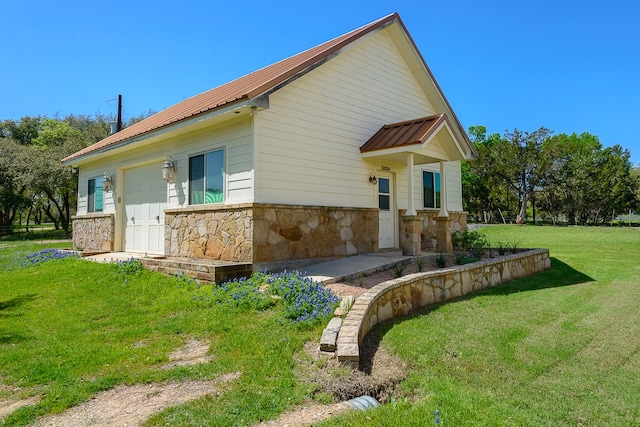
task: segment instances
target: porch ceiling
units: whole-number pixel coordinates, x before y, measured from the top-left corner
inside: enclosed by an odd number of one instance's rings
[[[464,141],[458,141],[451,129],[446,113],[408,121],[385,125],[359,149],[363,158],[378,159],[392,162],[405,163],[407,153],[414,153],[414,164],[434,163],[442,160],[447,161],[463,160],[468,159],[470,154],[464,150]]]

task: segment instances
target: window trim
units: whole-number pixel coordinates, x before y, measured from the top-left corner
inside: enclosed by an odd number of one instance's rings
[[[187,206],[193,206],[218,205],[224,204],[227,199],[227,191],[228,187],[227,176],[227,165],[226,146],[221,147],[203,151],[195,152],[188,155],[187,160]],[[222,201],[208,202],[206,200],[206,160],[207,154],[213,153],[222,152]],[[192,178],[191,163],[192,159],[199,156],[203,156],[203,186],[204,190],[202,203],[192,203]]]

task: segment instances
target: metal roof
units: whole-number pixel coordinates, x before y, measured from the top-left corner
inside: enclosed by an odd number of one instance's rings
[[[222,107],[231,103],[242,100],[249,100],[274,88],[279,84],[323,60],[359,38],[395,20],[401,21],[397,12],[324,43],[212,89],[178,103],[133,125],[63,159],[65,163],[119,143],[123,142],[176,123]]]
[[[411,145],[422,144],[439,128],[440,124],[447,120],[445,113],[418,119],[385,125],[364,144],[360,148],[361,153],[400,147]]]

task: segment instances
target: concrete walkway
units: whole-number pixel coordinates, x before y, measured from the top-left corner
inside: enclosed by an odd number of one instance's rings
[[[314,280],[326,284],[335,283],[350,278],[356,278],[362,275],[369,275],[379,271],[387,270],[400,263],[407,264],[413,262],[413,257],[409,256],[403,256],[399,250],[392,252],[385,252],[362,254],[312,265],[299,269],[300,272],[310,277]]]
[[[314,264],[298,269],[302,273],[310,277],[315,281],[327,284],[334,283],[351,278],[357,278],[363,275],[368,275],[391,268],[398,263],[409,264],[413,261],[413,257],[409,256],[403,256],[400,251],[385,252],[362,254],[340,259]],[[119,261],[124,261],[134,258],[142,258],[145,254],[138,253],[116,252],[95,255],[84,257],[88,260],[105,263]]]

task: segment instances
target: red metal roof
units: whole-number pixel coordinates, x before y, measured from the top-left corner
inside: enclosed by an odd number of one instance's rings
[[[437,129],[447,119],[445,113],[418,119],[385,125],[364,144],[360,148],[361,153],[424,143]]]
[[[67,162],[116,144],[142,135],[192,117],[205,113],[236,101],[253,98],[265,92],[326,58],[352,42],[396,19],[400,21],[399,15],[394,13],[322,44],[246,75],[230,82],[185,100],[168,108],[65,158],[62,162]]]

